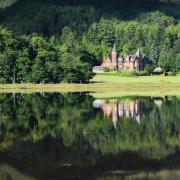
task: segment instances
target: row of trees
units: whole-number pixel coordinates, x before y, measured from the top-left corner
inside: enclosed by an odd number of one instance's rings
[[[149,66],[146,68],[151,70],[157,66],[161,66],[164,71],[180,71],[180,24],[174,19],[163,14],[158,12],[155,12],[140,16],[136,21],[123,21],[102,19],[97,23],[93,23],[83,37],[83,43],[91,54],[92,52],[98,58],[96,59],[101,59],[109,53],[112,49],[114,43],[116,43],[118,50],[121,54],[127,53],[128,54],[134,54],[137,48],[141,48],[142,51],[148,60]]]
[[[24,82],[39,83],[58,83],[63,81],[65,82],[88,81],[93,75],[91,68],[92,66],[92,62],[91,58],[94,58],[87,51],[82,48],[74,48],[74,34],[70,35],[71,31],[69,28],[65,29],[61,39],[63,43],[55,45],[53,38],[49,40],[35,34],[30,36],[16,36],[11,32],[4,28],[0,27],[0,83],[20,83]],[[68,35],[64,34],[68,32]]]

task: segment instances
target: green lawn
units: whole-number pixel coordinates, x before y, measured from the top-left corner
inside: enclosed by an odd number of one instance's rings
[[[93,79],[93,81],[97,82],[101,82],[104,84],[109,85],[109,87],[113,87],[108,90],[102,91],[101,87],[99,91],[100,92],[93,93],[94,98],[111,98],[125,96],[165,96],[167,95],[180,96],[180,76],[149,76],[129,77],[124,77],[107,73],[102,73],[104,74],[97,74]]]
[[[180,85],[180,76],[148,76],[130,77],[124,77],[116,75],[110,74],[106,73],[108,74],[97,74],[93,79],[93,81],[99,82],[110,83],[130,84],[149,85]]]
[[[21,93],[44,92],[94,92],[94,97],[101,98],[105,97],[110,98],[115,97],[139,95],[144,96],[158,96],[173,95],[180,96],[180,76],[173,76],[169,77],[161,76],[155,76],[133,77],[126,77],[118,76],[114,74],[108,75],[110,74],[98,74],[92,79],[93,83],[89,84],[62,84],[64,83],[58,84],[8,84],[0,85],[0,92],[2,93],[6,92],[17,93]]]

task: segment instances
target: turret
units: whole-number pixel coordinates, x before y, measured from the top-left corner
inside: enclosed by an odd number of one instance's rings
[[[139,48],[138,49],[135,55],[135,67],[136,71],[140,71],[141,70],[141,66],[142,54]]]
[[[114,44],[113,49],[112,51],[115,52],[117,52],[116,48],[116,44]]]
[[[141,58],[142,56],[142,54],[139,48],[138,49],[135,55],[135,56]]]
[[[116,45],[114,44],[112,52],[112,66],[114,70],[117,70],[118,68],[118,64],[117,66],[118,60],[118,54],[116,49]]]

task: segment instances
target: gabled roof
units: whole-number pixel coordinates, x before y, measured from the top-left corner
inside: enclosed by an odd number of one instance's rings
[[[135,55],[137,57],[142,57],[142,54],[139,47]]]

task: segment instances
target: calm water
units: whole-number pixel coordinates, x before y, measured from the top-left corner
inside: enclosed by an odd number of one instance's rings
[[[0,94],[0,180],[24,180],[38,179],[47,180],[66,179],[94,179],[103,180],[110,179],[114,180],[119,179],[158,179],[165,179],[180,180],[180,175],[180,99],[177,97],[128,97],[113,99],[95,99],[92,95],[79,93],[74,93],[60,94],[56,93],[48,94]]]

